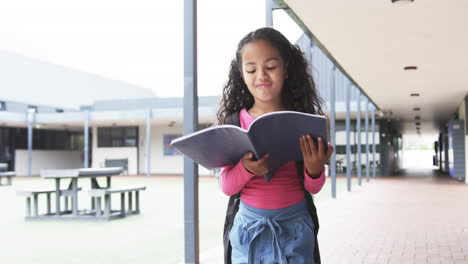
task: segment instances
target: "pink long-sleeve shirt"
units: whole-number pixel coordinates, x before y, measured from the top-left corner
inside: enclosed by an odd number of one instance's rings
[[[300,202],[304,199],[304,187],[308,191],[314,194],[319,193],[325,182],[325,171],[323,171],[320,177],[315,179],[311,178],[304,169],[304,176],[302,179],[297,173],[295,162],[290,162],[284,165],[277,170],[269,183],[263,177],[249,173],[244,167],[241,159],[236,165],[229,166],[222,168],[220,176],[220,185],[223,192],[229,196],[241,192],[241,200],[246,204],[257,208],[268,209],[278,209],[290,206]],[[255,118],[248,113],[246,109],[242,109],[239,115],[240,123],[242,128],[248,129]]]

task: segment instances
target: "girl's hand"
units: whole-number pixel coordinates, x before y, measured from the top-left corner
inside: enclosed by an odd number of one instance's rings
[[[326,155],[323,144],[323,141],[319,136],[318,141],[318,149],[316,146],[310,135],[300,137],[300,145],[303,156],[304,161],[304,165],[308,174],[313,178],[319,178],[324,168],[325,163],[329,160],[334,150],[330,143],[328,143],[328,149]]]
[[[252,174],[261,176],[267,173],[269,169],[268,168],[268,164],[269,154],[265,154],[260,160],[255,161],[254,159],[254,155],[252,152],[248,152],[243,156],[242,160],[244,168],[250,173]]]

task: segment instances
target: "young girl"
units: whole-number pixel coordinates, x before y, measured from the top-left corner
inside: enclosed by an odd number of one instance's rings
[[[309,193],[319,193],[325,181],[324,166],[333,151],[332,145],[325,146],[319,137],[317,146],[309,135],[300,137],[299,141],[304,161],[287,163],[277,170],[269,183],[262,177],[268,170],[268,153],[256,161],[252,153],[246,153],[236,165],[223,168],[220,177],[220,185],[223,192],[231,198],[225,225],[228,237],[225,236],[225,263],[321,263],[316,239],[318,226],[315,209]],[[321,100],[318,95],[312,78],[308,71],[308,64],[299,48],[293,45],[279,32],[271,28],[261,28],[246,35],[239,43],[235,57],[230,66],[229,78],[224,88],[220,109],[217,114],[219,124],[233,123],[237,122],[243,128],[248,129],[253,120],[262,115],[270,112],[288,110],[322,115]],[[237,214],[237,206],[232,198],[240,195]],[[235,217],[232,224],[228,218]]]

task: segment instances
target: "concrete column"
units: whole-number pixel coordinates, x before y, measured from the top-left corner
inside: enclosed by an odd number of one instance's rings
[[[84,113],[84,156],[84,160],[83,164],[84,168],[89,168],[89,124],[90,112],[89,110],[85,110]]]
[[[265,14],[266,21],[265,26],[268,27],[273,27],[273,7],[274,5],[273,0],[266,0],[265,3],[266,8],[265,9],[266,13]]]
[[[28,108],[27,111],[26,115],[27,125],[27,137],[28,143],[27,141],[28,151],[28,176],[31,177],[32,175],[32,158],[33,138],[33,126],[35,122],[36,113],[36,109],[34,108]]]
[[[268,27],[273,27],[273,10],[278,9],[280,9],[285,7],[285,5],[281,3],[278,4],[276,1],[272,0],[265,0],[265,19],[266,17],[265,26]]]
[[[376,176],[376,151],[375,136],[376,132],[375,125],[375,108],[373,108],[371,113],[372,121],[372,146],[373,164],[372,169],[373,177],[375,180]]]
[[[351,110],[350,107],[351,87],[352,83],[349,83],[346,88],[346,163],[347,169],[346,167],[347,187],[347,192],[351,191],[351,154],[350,133],[350,114]]]
[[[150,177],[151,173],[151,125],[152,113],[152,109],[147,109],[146,114],[147,115],[146,118],[146,176],[149,177]]]
[[[366,98],[365,118],[365,122],[366,140],[366,181],[369,182],[370,178],[370,171],[369,152],[370,152],[369,147],[369,100],[370,99]]]
[[[361,156],[361,93],[362,92],[358,91],[357,110],[356,127],[357,125],[357,165],[358,185],[360,186],[362,183],[362,175]]]
[[[197,84],[197,0],[184,0],[184,116],[184,135],[190,134],[197,131],[198,121],[198,107]],[[198,165],[188,158],[184,156],[184,231],[185,253],[185,263],[199,263],[199,212],[198,205],[199,201],[198,196]]]
[[[333,66],[330,72],[330,109],[330,140],[331,144],[335,150],[332,155],[330,159],[330,173],[332,182],[331,183],[331,188],[332,198],[336,198],[336,149],[335,126],[335,121],[336,117],[335,108],[335,103],[336,81],[336,68],[337,67]]]

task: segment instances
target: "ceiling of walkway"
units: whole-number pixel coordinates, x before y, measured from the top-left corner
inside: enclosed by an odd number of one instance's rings
[[[423,122],[421,133],[433,133],[438,131],[438,126],[452,117],[468,91],[468,32],[465,28],[468,24],[468,1],[464,0],[439,1],[431,0],[398,1],[394,3],[390,0],[362,0],[358,1],[338,0],[329,1],[307,0],[286,0],[285,2],[343,68],[372,99],[380,109],[393,112],[391,118],[398,121],[402,126],[403,133],[415,133],[415,116],[420,115]],[[418,70],[403,70],[407,66],[416,66]],[[420,97],[411,97],[411,93],[419,93]],[[413,111],[418,107],[421,111]]]

